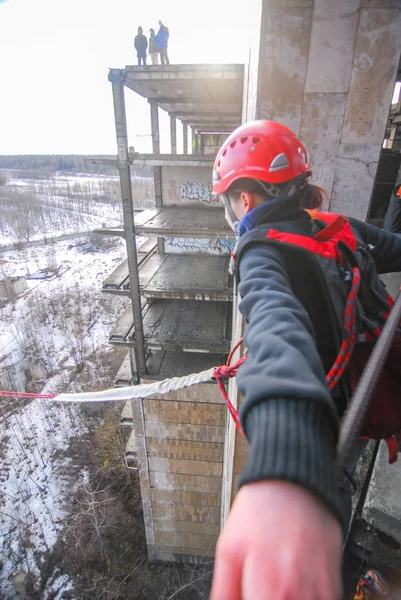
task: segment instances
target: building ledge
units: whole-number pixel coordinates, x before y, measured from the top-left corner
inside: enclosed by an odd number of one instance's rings
[[[235,240],[235,235],[225,220],[224,215],[224,208],[220,206],[210,206],[198,204],[176,206],[175,205],[153,209],[145,210],[135,218],[135,230],[138,235],[152,235],[160,237],[175,237],[180,238],[191,237],[201,239],[216,239]]]

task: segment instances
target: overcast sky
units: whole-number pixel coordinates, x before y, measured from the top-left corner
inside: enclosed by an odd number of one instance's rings
[[[246,61],[249,39],[247,32],[247,4],[238,0],[140,0],[0,0],[0,154],[100,153],[115,154],[116,150],[111,90],[107,77],[109,68],[121,68],[137,63],[133,43],[139,24],[147,35],[150,27],[158,30],[158,20],[162,20],[170,29],[169,55],[172,63],[240,63]],[[149,150],[149,107],[147,101],[126,90],[129,130],[129,143],[141,151]],[[161,117],[161,150],[169,151],[167,120]]]

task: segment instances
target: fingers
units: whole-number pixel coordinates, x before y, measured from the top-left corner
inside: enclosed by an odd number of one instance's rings
[[[229,552],[224,548],[220,550],[218,545],[216,555],[212,588],[210,600],[242,600],[241,591],[242,565],[242,556],[233,552]]]

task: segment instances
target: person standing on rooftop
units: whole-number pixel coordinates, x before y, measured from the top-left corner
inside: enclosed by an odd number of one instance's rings
[[[165,26],[161,20],[159,22],[159,30],[157,34],[157,46],[160,53],[161,65],[170,65],[170,63],[167,52],[169,36],[169,29]]]
[[[146,58],[148,43],[147,39],[145,35],[143,35],[143,31],[142,27],[138,27],[138,34],[135,38],[134,45],[137,52],[138,63],[139,67],[141,64],[146,66]]]
[[[155,31],[152,27],[149,31],[150,35],[149,40],[149,54],[151,58],[153,66],[154,65],[158,65],[158,51],[157,40],[156,36]]]

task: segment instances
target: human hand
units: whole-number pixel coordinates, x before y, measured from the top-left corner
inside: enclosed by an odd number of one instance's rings
[[[298,485],[283,481],[268,480],[244,485],[237,494],[226,525],[217,544],[211,600],[340,600],[342,587],[341,580],[342,534],[340,525],[324,505],[312,494]]]

